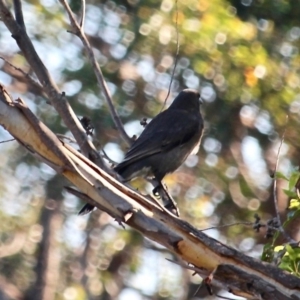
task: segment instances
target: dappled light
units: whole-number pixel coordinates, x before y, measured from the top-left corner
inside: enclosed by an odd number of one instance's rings
[[[116,109],[129,137],[139,136],[144,129],[140,122],[145,117],[148,123],[160,112],[165,101],[166,109],[183,88],[200,90],[204,123],[204,133],[199,153],[189,157],[176,172],[167,175],[164,181],[178,205],[182,218],[200,229],[238,222],[254,222],[255,212],[265,221],[275,216],[273,187],[275,166],[278,158],[278,171],[288,178],[298,168],[300,144],[299,134],[300,96],[299,48],[300,42],[299,3],[291,1],[268,1],[235,0],[137,1],[133,0],[123,1],[87,1],[84,29],[105,78]],[[78,300],[82,299],[212,299],[204,289],[192,298],[201,280],[192,276],[191,272],[164,259],[176,259],[159,245],[146,239],[126,226],[126,230],[105,213],[98,210],[86,216],[76,215],[84,202],[63,190],[69,183],[46,164],[38,161],[15,142],[0,144],[0,275],[16,289],[16,295],[33,295],[41,269],[40,262],[47,263],[53,289],[48,299]],[[99,87],[81,41],[72,33],[66,13],[59,2],[50,0],[22,2],[27,32],[40,56],[60,90],[64,93],[79,119],[86,115],[90,119],[94,129],[91,138],[109,168],[122,161],[129,147],[121,137],[111,117],[103,92]],[[0,81],[16,99],[19,95],[34,113],[54,132],[71,137],[70,132],[41,90],[8,62],[28,73],[37,82],[36,76],[24,58],[11,34],[1,21],[0,26],[0,54],[5,60],[0,59]],[[251,226],[241,225],[211,228],[204,233],[252,256],[261,257],[263,245],[268,242],[263,231],[255,232]],[[285,220],[289,198],[281,189],[288,189],[285,179],[280,177],[277,194],[280,213]],[[143,194],[152,193],[153,185],[138,177],[131,185]],[[69,2],[79,20],[81,12],[79,0]],[[299,235],[299,220],[286,229],[293,235]],[[53,255],[50,259],[41,253],[46,243]],[[11,138],[1,126],[0,131],[1,141]],[[180,51],[176,58],[177,42]],[[172,77],[175,60],[177,65]],[[170,96],[166,99],[170,87]]]

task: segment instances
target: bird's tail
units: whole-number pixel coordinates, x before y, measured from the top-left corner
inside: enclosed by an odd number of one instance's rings
[[[128,181],[138,176],[142,176],[143,170],[143,162],[138,161],[133,163],[128,164],[127,160],[117,165],[114,169],[125,181]]]

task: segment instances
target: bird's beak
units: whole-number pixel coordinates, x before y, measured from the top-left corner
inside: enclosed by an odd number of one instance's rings
[[[202,98],[201,99],[201,95],[199,99],[200,104],[203,104],[204,102]]]

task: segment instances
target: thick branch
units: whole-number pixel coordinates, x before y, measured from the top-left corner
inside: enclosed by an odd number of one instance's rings
[[[87,159],[81,154],[68,145],[61,143],[60,151],[64,153],[76,168],[64,168],[64,159],[57,154],[58,152],[44,145],[40,135],[32,125],[25,114],[14,103],[3,88],[0,92],[0,122],[13,136],[40,158],[47,158],[46,163],[53,166],[85,195],[87,199],[92,199],[98,208],[102,208],[119,222],[123,222],[143,233],[143,235],[159,243],[178,255],[184,260],[198,268],[202,269],[209,275],[206,281],[226,289],[237,295],[241,295],[249,299],[275,299],[274,295],[280,299],[300,299],[300,279],[284,272],[273,265],[261,262],[245,255],[209,237],[186,222],[174,216],[160,206],[122,184]],[[56,147],[54,142],[52,147]]]

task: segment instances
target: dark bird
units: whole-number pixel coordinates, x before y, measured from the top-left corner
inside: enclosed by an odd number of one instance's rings
[[[149,123],[139,137],[135,140],[126,154],[124,160],[113,169],[126,181],[130,180],[138,176],[154,176],[156,180],[160,183],[166,174],[174,172],[186,159],[191,154],[196,154],[199,149],[203,128],[203,120],[200,111],[200,95],[198,91],[190,89],[185,89],[178,94],[168,109],[160,113],[154,118]],[[78,214],[85,214],[93,209],[92,205],[86,204]]]

